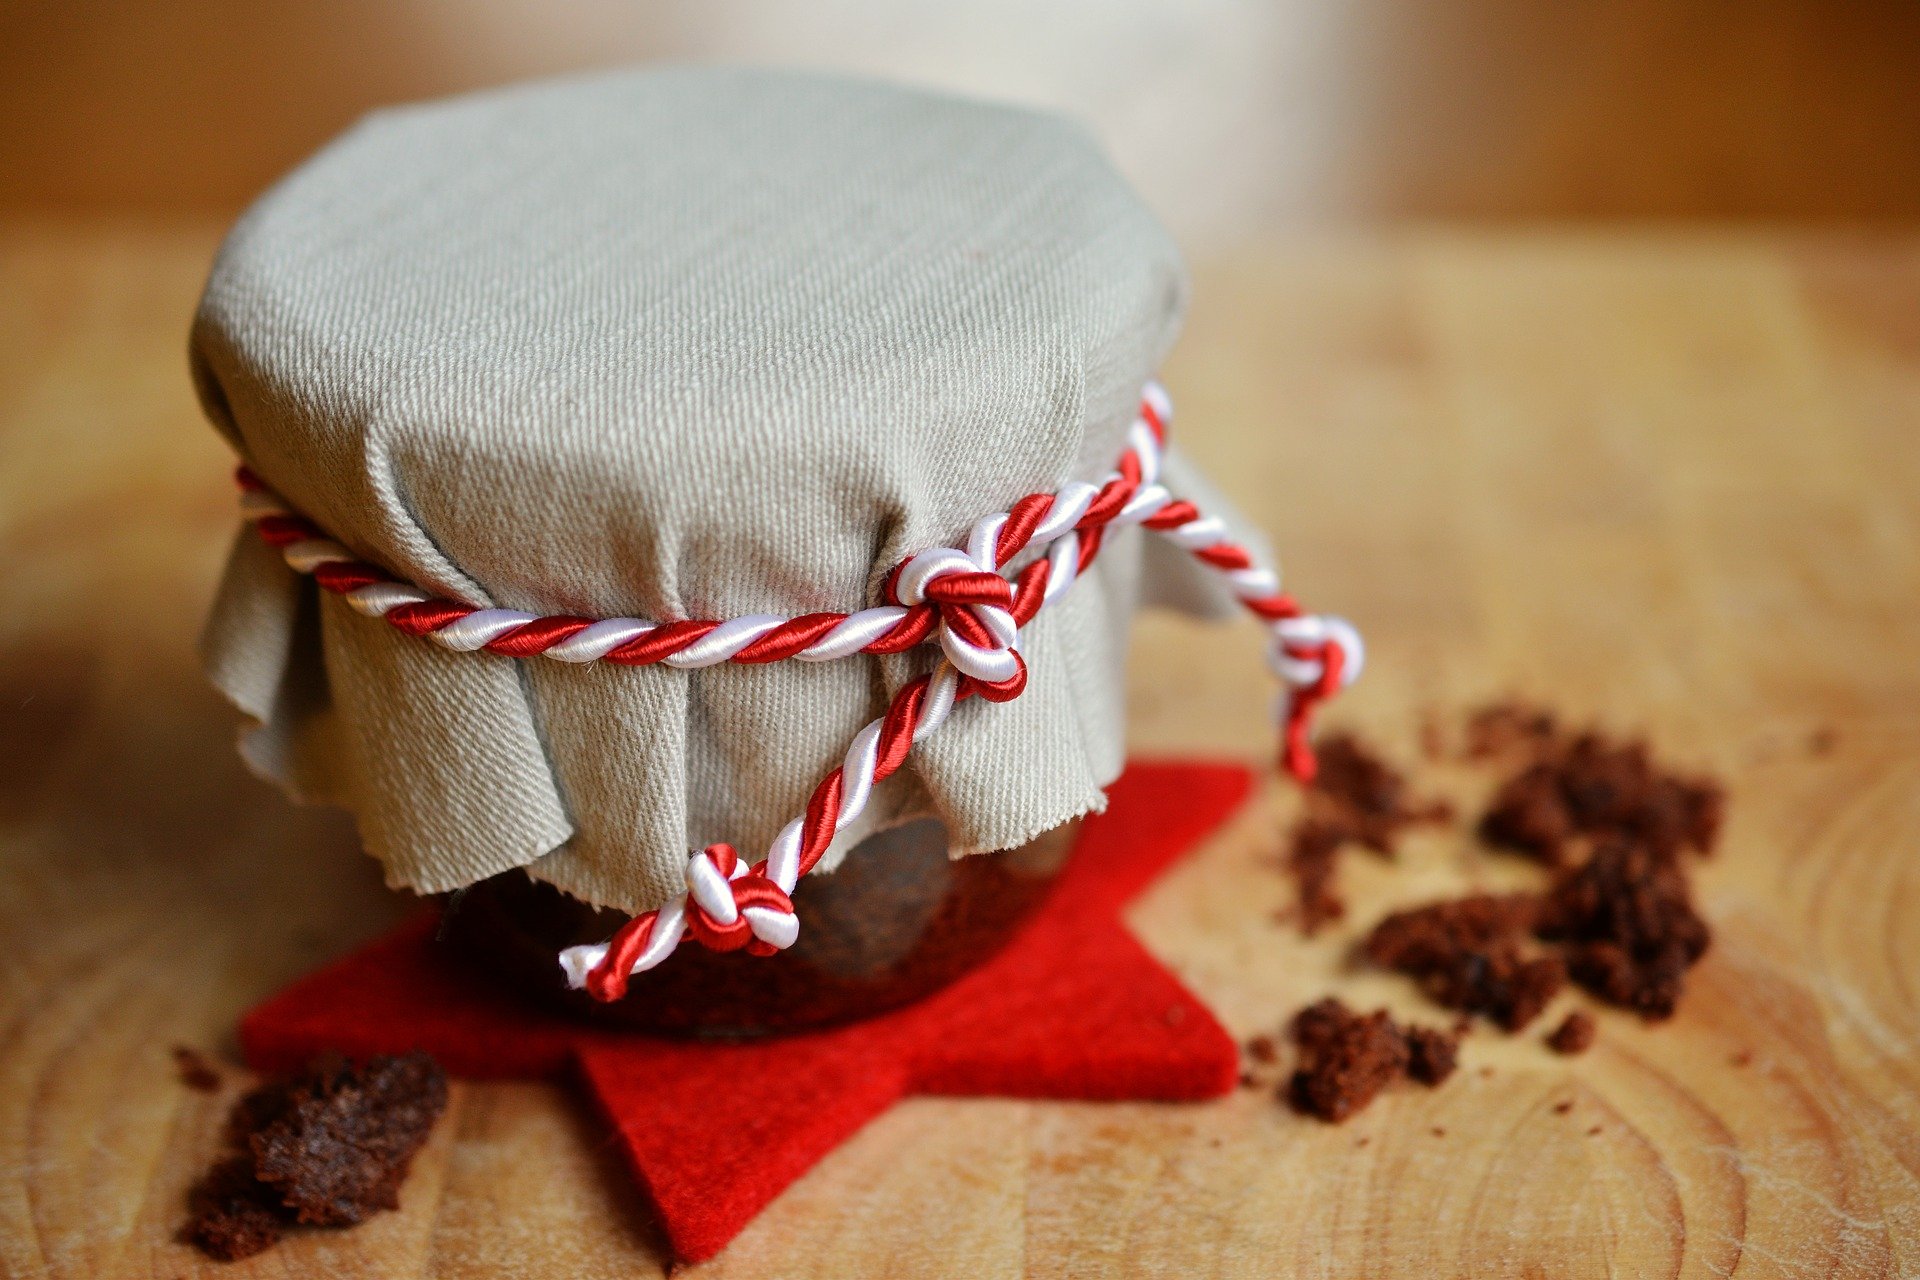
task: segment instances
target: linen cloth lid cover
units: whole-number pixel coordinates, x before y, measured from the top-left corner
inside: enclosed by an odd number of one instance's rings
[[[232,229],[213,268],[192,333],[192,368],[207,414],[266,483],[358,555],[440,597],[537,613],[669,620],[858,609],[875,603],[888,570],[1029,493],[1106,475],[1184,309],[1184,275],[1169,239],[1077,125],[1053,115],[822,75],[677,68],[561,80],[375,113],[282,181]],[[230,559],[203,642],[209,676],[250,718],[243,756],[298,797],[348,805],[393,885],[439,893],[518,866],[585,900],[638,913],[680,892],[687,850],[725,839],[756,858],[895,688],[931,666],[936,652],[684,670],[453,654],[352,611],[243,530]],[[937,813],[958,852],[1009,848],[1095,808],[1122,766],[1124,632],[1142,586],[1155,600],[1213,613],[1228,597],[1185,557],[1129,529],[1021,637],[1029,687],[1001,706],[969,699],[881,790],[823,867],[874,828]],[[1191,493],[1198,480],[1174,457],[1168,483]]]

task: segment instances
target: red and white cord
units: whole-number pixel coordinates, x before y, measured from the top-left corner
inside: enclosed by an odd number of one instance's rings
[[[1049,494],[1033,494],[974,525],[964,548],[923,550],[894,569],[883,586],[884,604],[854,612],[667,622],[536,615],[434,597],[363,561],[283,502],[245,466],[238,471],[243,514],[290,565],[361,613],[457,652],[685,668],[896,653],[933,641],[943,653],[934,671],[902,686],[882,715],[857,733],[840,766],[817,786],[804,812],[778,833],[762,862],[750,865],[728,844],[715,844],[689,856],[684,894],[625,923],[607,943],[569,948],[559,957],[570,984],[605,1001],[621,998],[630,976],[659,964],[689,935],[708,948],[770,954],[793,944],[800,927],[789,895],[828,850],[836,833],[860,816],[875,786],[900,768],[914,744],[941,727],[957,702],[974,695],[995,703],[1019,696],[1028,679],[1018,633],[1037,613],[1068,590],[1114,530],[1137,524],[1157,532],[1222,576],[1240,603],[1270,629],[1269,663],[1284,683],[1282,762],[1294,776],[1311,781],[1315,768],[1308,735],[1313,708],[1359,676],[1365,653],[1356,630],[1337,617],[1305,614],[1249,549],[1233,540],[1223,524],[1157,483],[1171,406],[1159,384],[1149,384],[1116,469],[1100,485],[1074,481]]]

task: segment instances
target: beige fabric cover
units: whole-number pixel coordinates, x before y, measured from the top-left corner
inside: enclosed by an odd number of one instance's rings
[[[1077,126],[1052,116],[867,83],[794,74],[689,68],[550,82],[374,114],[269,192],[232,231],[214,267],[192,334],[193,367],[209,417],[272,486],[362,556],[427,589],[472,603],[541,612],[668,619],[864,608],[890,566],[1029,492],[1103,474],[1182,314],[1184,281],[1173,245]],[[441,892],[517,866],[593,902],[639,911],[676,892],[686,850],[725,838],[757,856],[891,693],[933,655],[680,671],[453,654],[357,615],[241,534],[205,634],[210,677],[257,725],[242,737],[246,759],[297,796],[349,805],[395,885]],[[968,702],[878,796],[862,829],[931,810],[948,820],[961,850],[1007,848],[1095,807],[1122,764],[1122,665],[1141,559],[1138,531],[1114,539],[1093,573],[1024,634],[1031,687],[1007,706]],[[1159,553],[1156,590],[1200,603],[1180,557]]]

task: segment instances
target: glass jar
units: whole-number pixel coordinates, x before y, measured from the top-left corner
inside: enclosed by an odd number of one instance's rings
[[[871,1016],[930,994],[993,956],[1039,907],[1074,846],[1080,824],[1072,821],[1016,849],[951,859],[945,826],[938,819],[923,818],[872,835],[853,848],[833,871],[804,877],[791,897],[802,926],[794,946],[768,957],[716,952],[686,941],[660,965],[632,977],[626,997],[607,1004],[566,985],[556,957],[567,946],[605,940],[627,917],[616,911],[595,908],[516,870],[478,882],[449,904],[442,935],[530,997],[549,1007],[597,1022],[663,1034],[736,1037],[809,1029]]]

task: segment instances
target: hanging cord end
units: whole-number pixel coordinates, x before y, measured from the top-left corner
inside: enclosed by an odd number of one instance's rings
[[[1356,629],[1345,620],[1334,616],[1299,614],[1274,621],[1275,643],[1270,656],[1275,669],[1289,688],[1284,700],[1280,762],[1284,770],[1302,785],[1311,785],[1317,776],[1317,759],[1312,747],[1313,720],[1321,704],[1357,678],[1364,664],[1364,645]]]
[[[1312,746],[1309,718],[1289,715],[1283,730],[1279,760],[1283,770],[1302,786],[1310,786],[1315,782],[1318,772],[1317,757]]]

